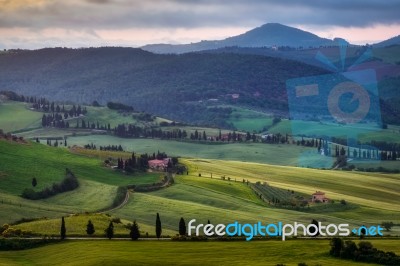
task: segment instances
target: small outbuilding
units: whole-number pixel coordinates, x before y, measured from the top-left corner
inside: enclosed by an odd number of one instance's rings
[[[320,191],[316,191],[316,192],[312,194],[311,202],[315,203],[318,202],[326,203],[329,202],[329,199],[326,197],[324,192]]]

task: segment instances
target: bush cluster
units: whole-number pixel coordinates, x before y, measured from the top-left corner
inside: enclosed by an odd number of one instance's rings
[[[360,262],[374,263],[378,264],[387,265],[400,265],[400,256],[398,256],[392,252],[385,252],[377,249],[373,247],[372,243],[365,241],[361,241],[358,245],[350,240],[344,241],[339,238],[333,238],[330,243],[331,248],[330,253],[332,256],[337,257],[344,259],[349,259]]]

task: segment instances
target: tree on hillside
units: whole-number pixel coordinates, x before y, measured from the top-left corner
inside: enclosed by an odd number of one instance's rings
[[[61,226],[60,233],[60,237],[62,240],[65,239],[66,235],[66,229],[65,224],[64,217],[62,217]]]
[[[106,236],[108,239],[112,239],[114,235],[114,229],[113,222],[110,222],[109,226],[105,229],[105,232]]]
[[[342,249],[344,245],[343,240],[339,238],[335,237],[330,242],[331,249],[330,251],[330,255],[332,255],[336,257],[339,257]]]
[[[312,228],[311,227],[309,231],[311,232],[309,233],[315,234],[312,236],[317,237],[319,234],[319,225],[317,220],[313,219],[311,223],[311,224],[315,225],[317,229]]]
[[[160,218],[159,213],[157,213],[156,222],[156,235],[158,239],[160,238],[162,231],[161,222]]]
[[[390,231],[394,224],[392,223],[394,222],[382,222],[382,226],[384,227],[386,231]]]
[[[138,240],[140,237],[140,233],[138,223],[137,225],[136,221],[135,219],[130,229],[130,236],[132,240]]]
[[[47,119],[45,114],[43,114],[42,119],[42,127],[46,127],[47,125]]]
[[[86,231],[88,235],[93,235],[95,233],[95,229],[93,224],[90,219],[88,222]]]
[[[342,156],[346,155],[346,152],[343,146],[342,146],[340,150],[340,155]]]
[[[186,235],[186,225],[184,220],[182,216],[179,223],[179,235],[183,236]]]
[[[32,186],[35,187],[36,187],[37,183],[37,180],[34,176],[32,179]]]

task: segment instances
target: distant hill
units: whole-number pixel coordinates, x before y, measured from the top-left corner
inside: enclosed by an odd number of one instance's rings
[[[208,50],[234,46],[243,47],[264,47],[285,46],[297,48],[302,47],[306,48],[311,47],[315,47],[335,45],[333,40],[322,38],[309,32],[277,23],[268,23],[237,36],[227,38],[223,40],[203,41],[197,43],[173,45],[167,44],[154,44],[143,46],[142,49],[156,53],[174,53],[178,54],[190,52]]]
[[[200,52],[177,55],[171,54],[155,54],[135,48],[104,47],[83,49],[51,48],[31,51],[19,50],[11,50],[0,55],[0,90],[11,90],[29,96],[42,96],[51,100],[90,104],[95,100],[104,105],[110,101],[131,105],[136,109],[181,122],[230,128],[229,119],[231,110],[225,105],[234,105],[284,116],[288,113],[286,89],[286,81],[292,78],[312,76],[331,73],[327,70],[296,61],[263,55],[246,54],[227,50],[220,52]],[[400,118],[397,111],[400,98],[400,92],[397,88],[397,75],[386,82],[382,80],[379,84],[383,106],[385,106],[384,120],[400,124]],[[390,72],[377,70],[378,75],[383,76]],[[375,66],[379,61],[366,64]],[[309,49],[309,53],[315,53],[315,49]],[[309,55],[303,53],[304,59]],[[264,52],[261,48],[260,53]]]
[[[226,116],[225,111],[218,108],[208,108],[209,105],[234,104],[265,110],[275,110],[285,112],[287,105],[285,81],[291,78],[329,73],[319,68],[304,64],[299,62],[264,56],[227,53],[207,54],[160,55],[133,48],[99,48],[77,49],[55,48],[31,51],[13,51],[0,55],[0,90],[11,90],[27,95],[42,96],[52,100],[69,101],[80,103],[90,103],[95,100],[103,104],[110,101],[132,105],[134,108],[179,121],[202,124],[225,125]]]
[[[385,47],[395,45],[400,45],[400,35],[399,35],[395,37],[393,37],[391,38],[375,44],[372,46],[377,47]]]

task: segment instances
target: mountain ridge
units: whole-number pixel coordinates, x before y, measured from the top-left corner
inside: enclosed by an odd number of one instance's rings
[[[339,36],[332,39],[323,38],[311,32],[278,23],[267,23],[238,35],[219,40],[201,40],[203,41],[187,44],[167,44],[163,43],[153,44],[149,44],[139,47],[142,49],[154,53],[167,54],[171,53],[176,54],[218,49],[228,47],[256,48],[267,47],[271,48],[276,47],[305,48],[317,48],[323,46],[336,46],[344,44],[353,45]],[[400,45],[400,35],[372,44],[375,47],[384,47],[392,45]]]
[[[222,40],[211,40],[188,44],[150,44],[140,47],[144,50],[156,53],[174,53],[179,54],[184,53],[215,49],[232,46],[247,47],[266,47],[285,46],[297,48],[304,47],[303,48],[336,45],[333,40],[322,38],[312,33],[292,27],[277,23],[267,23],[239,35],[226,38]]]

